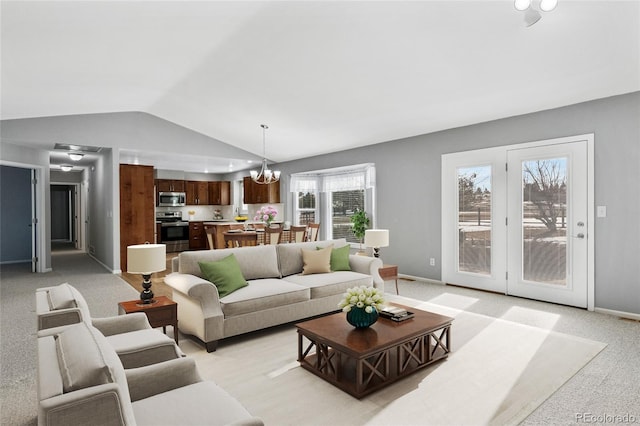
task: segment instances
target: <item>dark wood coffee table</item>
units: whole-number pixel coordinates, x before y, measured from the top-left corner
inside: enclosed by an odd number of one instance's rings
[[[450,350],[450,329],[453,318],[408,307],[393,303],[414,313],[414,318],[401,322],[397,322],[381,317],[371,327],[364,329],[356,329],[346,321],[346,314],[341,312],[296,324],[298,335],[298,360],[302,367],[355,397],[360,398],[384,387],[424,367],[447,357]],[[314,347],[316,352],[310,353]]]

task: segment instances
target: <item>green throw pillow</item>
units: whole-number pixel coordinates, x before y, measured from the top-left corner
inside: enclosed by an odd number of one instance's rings
[[[241,271],[240,266],[234,254],[230,255],[218,261],[204,262],[198,262],[201,271],[205,279],[212,282],[218,289],[220,299],[221,298],[239,289],[248,285]]]
[[[332,249],[330,259],[330,267],[331,271],[351,271],[349,260],[350,248],[349,244],[344,246],[336,249]],[[321,249],[321,247],[317,247],[317,251]]]

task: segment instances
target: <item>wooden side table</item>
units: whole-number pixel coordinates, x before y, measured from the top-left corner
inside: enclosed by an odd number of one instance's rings
[[[119,314],[128,314],[136,312],[142,312],[146,314],[150,324],[154,328],[159,327],[163,327],[163,331],[166,335],[166,325],[173,325],[174,337],[176,344],[178,343],[178,328],[177,303],[165,296],[155,296],[155,303],[149,304],[142,304],[139,299],[117,303],[119,304]]]
[[[398,283],[398,269],[397,265],[392,265],[386,264],[382,266],[384,267],[379,268],[379,273],[381,277],[384,281],[391,280],[395,280],[396,292],[399,296]]]

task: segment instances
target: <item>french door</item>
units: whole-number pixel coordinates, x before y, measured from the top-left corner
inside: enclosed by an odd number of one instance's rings
[[[592,161],[593,135],[580,136],[448,155],[443,156],[443,281],[451,283],[523,297],[581,307],[593,307],[593,243],[590,239],[589,227],[593,223],[592,200],[593,184]]]
[[[581,307],[587,307],[587,275],[588,259],[587,240],[589,235],[588,204],[587,143],[583,141],[531,148],[509,150],[507,156],[508,171],[507,175],[508,187],[508,269],[507,294]]]

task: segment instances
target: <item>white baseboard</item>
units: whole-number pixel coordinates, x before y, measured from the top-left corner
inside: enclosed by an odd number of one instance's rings
[[[441,281],[437,280],[430,279],[422,277],[415,276],[404,274],[397,274],[400,279],[404,278],[416,281],[420,281],[425,282],[432,284],[445,285],[445,283]]]
[[[594,310],[596,312],[624,318],[640,321],[640,314],[633,313],[621,311],[607,309],[601,308],[596,307]]]
[[[118,274],[122,272],[119,270],[114,270],[112,269],[108,266],[95,257],[93,254],[89,253],[88,254],[89,256],[98,263],[113,274]]]

